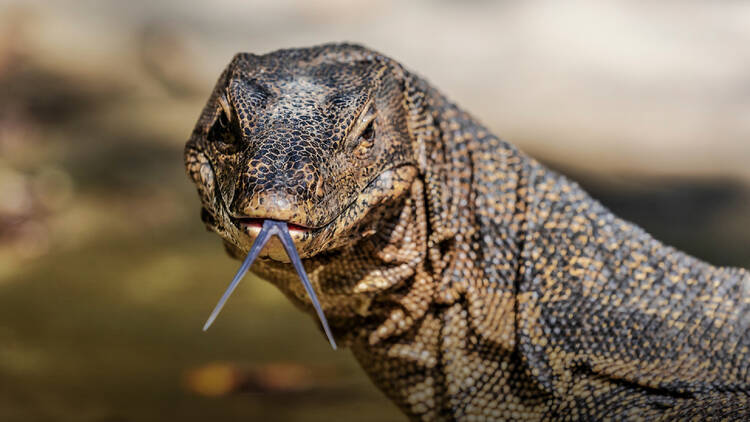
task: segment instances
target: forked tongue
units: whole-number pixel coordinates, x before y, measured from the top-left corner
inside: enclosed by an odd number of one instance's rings
[[[302,263],[291,236],[286,222],[272,220],[266,219],[258,236],[255,240],[246,258],[230,284],[214,309],[204,326],[202,331],[206,331],[211,326],[228,299],[248,270],[270,238],[274,235],[278,236],[306,290],[311,299],[312,303],[321,322],[323,328],[333,349],[337,348],[335,341],[329,327],[325,316],[316,295],[304,269]]]

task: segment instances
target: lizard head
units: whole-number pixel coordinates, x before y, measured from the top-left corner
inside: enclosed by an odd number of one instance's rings
[[[188,173],[196,184],[202,201],[202,219],[208,228],[221,236],[229,253],[238,258],[246,255],[265,218],[287,222],[300,255],[305,258],[356,243],[361,237],[374,232],[381,216],[390,211],[388,206],[404,196],[417,173],[404,98],[404,85],[393,62],[363,47],[348,45],[326,45],[314,48],[281,50],[265,55],[237,54],[220,77],[186,146],[185,157]],[[280,244],[271,242],[260,256],[279,261],[288,260]]]

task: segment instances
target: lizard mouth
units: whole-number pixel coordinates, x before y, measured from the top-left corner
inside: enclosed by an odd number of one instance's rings
[[[268,243],[259,256],[260,259],[269,259],[275,261],[286,263],[291,263],[288,255],[285,251],[283,245],[276,238],[272,238]],[[243,218],[235,218],[237,224],[241,227],[242,231],[249,236],[252,242],[256,240],[262,231],[265,218]],[[288,232],[296,247],[300,249],[310,238],[315,229],[288,222],[285,222],[288,228]]]
[[[249,229],[261,229],[266,218],[237,218],[238,223],[242,226]],[[312,228],[288,222],[286,222],[288,228],[290,232],[298,231],[299,232],[304,232],[313,230]]]

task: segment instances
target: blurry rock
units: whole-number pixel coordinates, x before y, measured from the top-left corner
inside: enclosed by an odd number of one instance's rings
[[[223,396],[235,391],[240,382],[242,375],[234,365],[226,363],[214,363],[189,370],[185,375],[183,382],[184,386],[187,390],[199,395],[211,397]]]
[[[290,362],[276,362],[263,365],[247,368],[231,363],[213,363],[200,367],[188,370],[185,375],[183,385],[187,390],[199,395],[213,397],[237,393],[259,393],[280,396],[308,392],[312,390],[323,389],[327,390],[336,389],[335,377],[335,373],[329,368],[312,367]]]
[[[248,377],[244,386],[245,390],[269,391],[282,392],[297,392],[309,389],[320,383],[320,379],[315,378],[321,374],[316,374],[310,367],[290,362],[274,363],[265,365],[247,373]]]

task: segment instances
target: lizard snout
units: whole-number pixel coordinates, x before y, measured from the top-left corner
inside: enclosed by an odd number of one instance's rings
[[[290,236],[298,250],[302,250],[312,235],[313,228],[309,224],[309,215],[307,211],[307,206],[291,195],[280,192],[271,191],[257,193],[247,200],[242,202],[237,211],[233,213],[233,217],[243,233],[248,235],[251,244],[260,234],[265,219],[285,222],[288,227]],[[270,258],[277,261],[290,263],[289,258],[282,245],[276,238],[270,240],[261,254],[261,258]]]
[[[310,205],[294,196],[287,193],[275,191],[259,192],[247,198],[243,198],[239,199],[232,213],[234,218],[240,220],[244,219],[257,220],[269,219],[287,222],[291,227],[295,227],[309,229],[315,227],[310,211]]]

